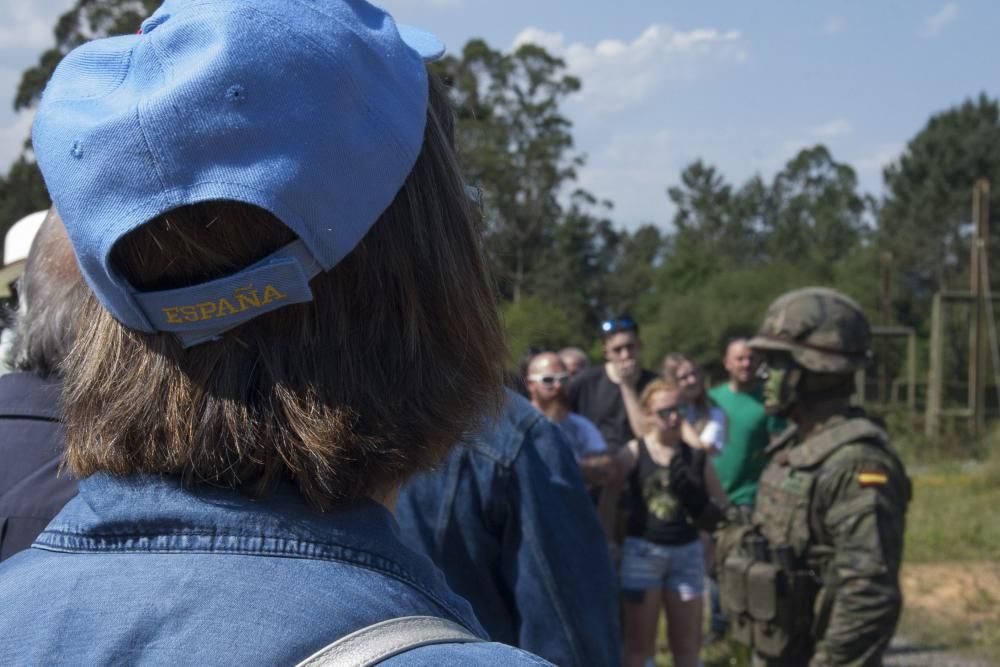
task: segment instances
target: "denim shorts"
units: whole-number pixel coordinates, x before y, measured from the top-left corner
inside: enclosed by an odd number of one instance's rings
[[[703,547],[699,539],[683,545],[659,545],[637,537],[627,537],[624,542],[623,555],[620,567],[622,591],[625,595],[657,589],[665,589],[678,592],[682,600],[687,601],[699,598],[703,593],[705,571]]]

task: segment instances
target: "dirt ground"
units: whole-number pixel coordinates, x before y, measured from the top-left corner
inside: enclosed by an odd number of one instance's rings
[[[1000,562],[990,561],[923,564],[904,564],[901,579],[907,608],[918,610],[933,619],[950,622],[964,621],[971,627],[1000,624]]]
[[[901,626],[886,659],[886,665],[896,667],[979,667],[999,664],[1000,655],[1000,560],[904,565],[901,578],[905,599],[905,606]]]

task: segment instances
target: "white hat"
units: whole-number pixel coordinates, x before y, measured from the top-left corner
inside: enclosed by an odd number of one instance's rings
[[[6,298],[12,296],[10,286],[23,272],[26,259],[33,241],[48,211],[42,210],[30,214],[22,218],[11,226],[4,239],[3,260],[3,266],[0,270],[0,298]]]

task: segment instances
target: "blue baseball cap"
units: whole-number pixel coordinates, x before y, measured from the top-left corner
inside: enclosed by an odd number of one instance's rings
[[[421,151],[428,101],[426,62],[443,56],[444,44],[427,32],[397,24],[382,10],[361,0],[168,0],[133,35],[94,40],[75,49],[61,61],[45,90],[33,125],[33,149],[56,209],[60,213],[85,278],[104,307],[125,326],[146,332],[173,331],[186,346],[202,343],[254,317],[289,304],[312,300],[309,281],[320,272],[330,270],[355,247],[399,192]],[[189,287],[157,292],[137,292],[110,263],[111,250],[121,237],[173,208],[213,200],[241,201],[268,210],[297,234],[299,239],[250,267],[225,277]]]

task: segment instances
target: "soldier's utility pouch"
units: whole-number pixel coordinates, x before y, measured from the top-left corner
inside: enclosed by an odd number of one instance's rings
[[[749,646],[752,640],[752,620],[749,614],[749,595],[747,574],[753,562],[750,558],[739,555],[732,555],[724,561],[719,574],[720,604],[729,621],[729,632],[734,639]]]
[[[774,563],[754,562],[747,573],[747,583],[749,606],[749,614],[752,619],[752,643],[756,651],[767,657],[793,659],[803,645],[810,643],[811,603],[814,584],[809,574],[803,571],[786,571]]]
[[[749,614],[753,620],[752,643],[756,650],[763,655],[770,657],[781,657],[789,643],[789,628],[783,626],[784,616],[782,606],[787,600],[787,584],[784,573],[777,565],[758,561],[753,564],[747,574],[747,581],[749,600]]]

